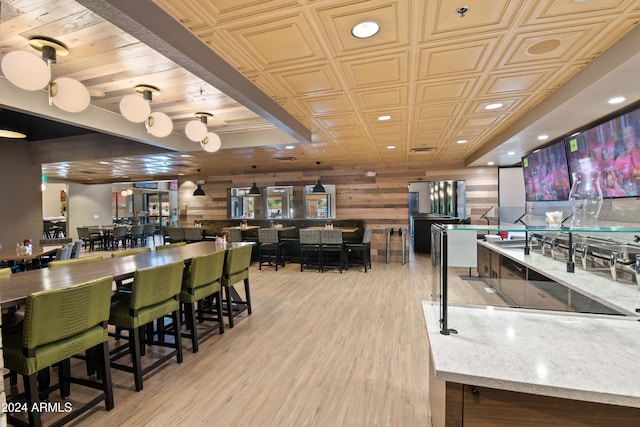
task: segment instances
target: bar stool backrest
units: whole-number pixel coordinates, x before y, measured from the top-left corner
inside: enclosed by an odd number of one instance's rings
[[[300,245],[309,244],[320,244],[320,230],[314,230],[302,229],[299,231]]]
[[[343,244],[342,234],[342,230],[320,230],[320,240],[321,244]]]
[[[238,229],[228,229],[228,241],[231,242],[241,242],[243,241],[242,232]]]
[[[277,229],[267,228],[259,228],[258,231],[259,243],[279,243],[279,234]]]

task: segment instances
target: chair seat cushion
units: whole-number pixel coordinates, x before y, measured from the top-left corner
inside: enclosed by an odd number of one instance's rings
[[[108,338],[107,330],[100,325],[98,325],[80,334],[58,341],[40,346],[36,349],[35,353],[36,357],[28,358],[23,355],[23,336],[21,328],[15,333],[3,336],[3,350],[5,366],[10,370],[23,375],[30,375],[37,372],[42,369],[69,358],[87,349],[106,341]]]
[[[109,323],[116,326],[127,329],[133,329],[144,325],[154,320],[162,317],[170,313],[178,310],[179,306],[179,301],[173,298],[154,305],[139,310],[136,317],[131,316],[129,311],[130,303],[130,294],[118,294],[113,297],[111,308]]]
[[[221,290],[221,285],[219,281],[216,281],[209,284],[202,286],[193,289],[194,294],[192,295],[184,289],[181,291],[180,298],[180,302],[185,303],[194,303]]]

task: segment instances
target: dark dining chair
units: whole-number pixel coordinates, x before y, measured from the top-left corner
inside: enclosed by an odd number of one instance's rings
[[[321,271],[323,272],[328,268],[333,268],[338,269],[341,274],[345,266],[344,248],[341,230],[326,229],[320,231],[321,257]]]
[[[285,268],[286,260],[286,256],[284,242],[280,241],[280,236],[278,230],[273,228],[258,228],[259,262],[259,269],[261,270],[263,265],[271,266],[275,266],[275,271],[278,271],[278,266],[281,265]]]
[[[321,257],[320,230],[308,229],[302,229],[299,231],[300,247],[300,271],[302,272],[305,266],[310,267],[314,265],[313,261],[315,258],[315,265],[318,271],[322,270]]]
[[[347,252],[347,270],[351,264],[357,264],[363,266],[366,274],[367,268],[371,269],[371,251],[370,244],[373,232],[374,229],[368,228],[363,232],[362,242],[353,242],[345,243],[345,249]],[[352,260],[352,254],[356,258]]]

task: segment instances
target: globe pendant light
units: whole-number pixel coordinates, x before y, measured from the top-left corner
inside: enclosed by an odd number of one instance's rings
[[[203,185],[205,181],[204,180],[200,180],[200,173],[201,169],[197,169],[198,173],[198,178],[196,182],[197,183],[197,187],[193,194],[193,196],[204,196],[206,195],[203,189],[202,188],[202,183]]]
[[[137,85],[134,90],[143,96],[132,94],[123,97],[119,105],[121,114],[128,120],[135,123],[141,123],[146,121],[149,117],[151,113],[150,103],[152,100],[154,94],[159,94],[159,89],[153,86],[147,85]]]
[[[255,180],[255,173],[256,165],[252,165],[254,178],[253,181],[254,181],[248,193],[248,195],[253,196],[259,196],[261,195],[261,191],[260,190],[257,186]]]
[[[152,112],[149,116],[145,122],[146,127],[148,132],[152,135],[158,137],[165,137],[169,135],[173,130],[173,123],[171,119],[165,113],[159,112]]]
[[[318,178],[315,185],[312,190],[312,193],[318,193],[318,194],[322,193],[326,193],[325,188],[322,186],[320,178],[319,166],[321,162],[317,161],[316,164],[317,164],[318,172]]]
[[[64,56],[68,55],[68,49],[64,44],[52,38],[39,36],[29,39],[29,45],[35,49],[41,52],[41,58],[29,52],[19,51],[9,53],[3,58],[1,67],[4,74],[10,82],[21,89],[33,91],[42,89],[48,86],[49,105],[54,105],[64,111],[74,113],[80,112],[86,109],[90,103],[90,94],[86,87],[74,79],[62,77],[51,82],[51,65],[57,63],[57,55]]]
[[[202,148],[206,151],[211,153],[215,152],[219,150],[221,146],[221,140],[219,136],[214,133],[211,132],[207,133],[207,137],[200,142]]]
[[[196,142],[200,142],[204,140],[207,136],[207,122],[208,118],[212,117],[212,114],[204,112],[199,112],[195,114],[196,120],[189,121],[185,127],[185,132],[188,138],[192,141]]]

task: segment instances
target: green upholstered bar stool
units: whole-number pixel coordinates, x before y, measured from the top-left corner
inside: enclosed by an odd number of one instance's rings
[[[62,398],[68,398],[70,391],[70,383],[75,383],[101,390],[99,395],[79,408],[74,404],[73,411],[54,423],[60,426],[75,418],[103,400],[107,410],[113,409],[114,404],[108,355],[108,343],[107,322],[109,317],[112,277],[105,277],[78,285],[57,289],[38,292],[28,296],[25,306],[25,318],[20,331],[3,337],[3,351],[5,367],[23,376],[27,407],[31,408],[39,402],[37,382],[38,372],[59,363],[59,383],[52,388],[60,388]],[[90,350],[97,354],[101,382],[71,377],[69,360],[72,356]],[[40,411],[29,411],[29,426],[42,426]],[[10,425],[21,421],[8,413]]]
[[[182,241],[180,242],[176,242],[163,245],[159,245],[155,247],[156,251],[160,250],[169,249],[177,247],[181,247],[186,245],[187,243],[186,241]]]
[[[229,249],[226,254],[221,283],[224,288],[224,297],[223,301],[226,310],[230,328],[234,328],[234,318],[246,310],[250,316],[252,312],[249,281],[249,269],[251,261],[252,246],[247,244],[242,246]],[[243,281],[245,290],[245,300],[242,300],[234,287],[234,284]]]
[[[221,289],[221,281],[225,257],[224,250],[192,258],[189,269],[184,279],[180,299],[185,316],[187,327],[190,332],[182,335],[192,340],[192,349],[194,353],[198,351],[198,342],[218,329],[221,335],[224,331]],[[196,322],[201,322],[205,320],[216,320],[216,323],[212,325],[203,332],[199,334]],[[205,302],[209,304],[216,302],[215,311],[217,315],[215,319],[206,316]],[[197,302],[199,306],[197,318],[195,307]]]
[[[134,248],[126,249],[114,252],[111,253],[111,257],[114,258],[122,257],[144,253],[151,252],[151,247],[142,247],[140,248]],[[116,290],[119,292],[123,291],[126,292],[130,292],[131,278],[123,280],[116,280]]]
[[[184,266],[182,260],[158,266],[140,269],[135,272],[130,294],[122,293],[116,294],[113,299],[109,323],[120,329],[128,331],[128,343],[111,350],[111,364],[112,368],[126,371],[134,374],[135,387],[138,392],[143,389],[143,375],[157,368],[175,356],[178,363],[182,363],[183,358],[182,351],[179,308],[179,295],[181,291]],[[167,329],[173,331],[174,343],[147,340],[149,344],[162,346],[174,349],[150,365],[142,369],[142,354],[145,326],[170,314],[172,318],[174,327]],[[132,361],[132,366],[126,365],[116,361],[126,355],[131,355]]]

